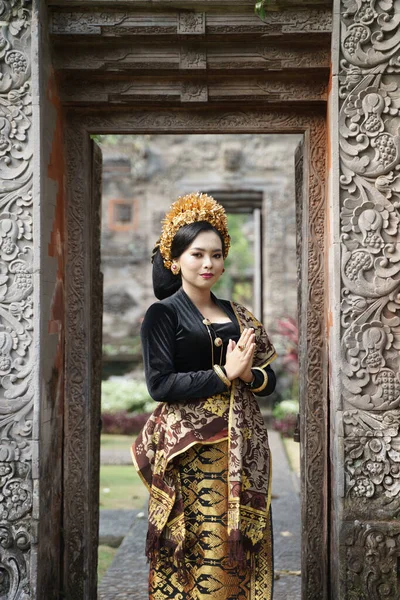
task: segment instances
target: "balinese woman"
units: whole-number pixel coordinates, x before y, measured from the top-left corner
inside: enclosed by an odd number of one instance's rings
[[[275,386],[275,376],[269,364],[275,357],[275,351],[261,323],[244,307],[236,303],[218,299],[211,290],[223,273],[230,242],[224,209],[209,196],[198,193],[179,198],[164,219],[162,233],[153,255],[153,282],[155,294],[160,301],[150,306],[144,318],[141,334],[146,380],[151,397],[160,402],[132,447],[134,464],[150,493],[146,553],[150,562],[149,600],[271,600],[273,591],[273,563],[270,503],[271,489],[271,468],[267,434],[256,397],[271,394]]]

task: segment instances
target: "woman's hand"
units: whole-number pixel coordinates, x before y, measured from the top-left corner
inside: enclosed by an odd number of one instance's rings
[[[255,348],[255,336],[253,328],[245,328],[237,344],[233,340],[229,340],[227,349],[226,362],[224,365],[228,379],[232,381],[234,379],[239,377],[245,381],[249,382],[252,381],[253,377],[251,370]]]

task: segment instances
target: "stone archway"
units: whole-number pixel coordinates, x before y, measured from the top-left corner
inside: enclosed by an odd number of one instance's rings
[[[327,597],[329,515],[328,498],[328,438],[327,357],[324,303],[325,274],[324,241],[326,168],[325,163],[326,137],[324,116],[300,114],[285,112],[267,114],[259,111],[200,111],[195,109],[178,111],[158,110],[137,110],[97,113],[68,111],[66,125],[68,194],[67,211],[67,227],[68,251],[66,281],[67,326],[65,375],[66,381],[66,398],[64,464],[64,506],[65,574],[64,585],[67,594],[75,593],[77,597],[90,597],[95,585],[94,552],[96,548],[97,525],[97,510],[88,510],[88,506],[95,506],[98,487],[98,394],[91,384],[93,377],[91,350],[98,341],[92,336],[96,318],[95,296],[87,282],[97,281],[95,269],[98,263],[100,248],[92,244],[93,218],[97,227],[91,182],[92,161],[90,133],[146,132],[157,133],[239,132],[262,133],[304,133],[304,193],[302,201],[301,320],[301,376],[302,498],[302,548],[303,598],[319,600]]]

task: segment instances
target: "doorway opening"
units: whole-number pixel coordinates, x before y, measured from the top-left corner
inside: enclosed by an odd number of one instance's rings
[[[67,413],[65,435],[65,465],[64,478],[65,500],[64,518],[65,528],[65,590],[77,580],[77,573],[86,573],[83,584],[93,591],[97,575],[93,568],[96,563],[98,520],[98,476],[100,397],[101,363],[100,214],[101,160],[94,143],[90,141],[90,134],[100,131],[105,134],[101,115],[70,114],[67,131],[68,171],[70,196],[67,211],[69,269],[67,273],[68,323],[66,375]],[[324,145],[325,122],[323,118],[315,116],[285,120],[285,126],[273,127],[270,123],[260,124],[260,115],[251,113],[239,114],[234,121],[227,121],[223,128],[213,126],[213,113],[199,111],[195,128],[190,110],[186,126],[184,113],[165,113],[149,120],[149,115],[114,113],[108,121],[108,132],[156,135],[165,133],[161,122],[167,123],[168,134],[234,134],[258,134],[273,132],[303,134],[304,143],[301,175],[296,175],[297,205],[301,207],[296,216],[296,226],[302,249],[297,258],[300,306],[300,375],[302,466],[302,550],[302,598],[309,598],[307,590],[312,576],[314,589],[324,590],[317,598],[324,598],[326,587],[326,559],[328,522],[327,507],[327,438],[326,432],[327,404],[324,359],[325,348],[323,298],[324,280],[323,263],[324,184],[325,178]],[[121,210],[126,198],[118,194],[112,213],[118,226],[124,228],[135,223],[135,203]],[[218,182],[210,182],[207,187],[186,181],[190,192],[195,188],[212,193],[220,200],[229,190]],[[268,281],[264,252],[258,251],[263,267],[261,282]],[[84,531],[73,527],[77,514],[84,522]],[[239,189],[235,192],[260,192],[259,187],[246,185],[246,189]],[[90,549],[81,553],[83,539],[91,539]],[[168,203],[179,194],[166,191],[164,197]],[[174,128],[173,122],[179,115],[179,126]],[[118,302],[128,302],[123,296]],[[263,301],[262,310],[269,304]],[[76,552],[70,553],[75,544]],[[321,583],[315,587],[316,579]],[[249,126],[253,118],[254,126]],[[279,185],[276,194],[279,198]]]
[[[223,205],[227,213],[232,245],[225,266],[226,272],[212,290],[218,297],[233,300],[244,305],[263,322],[280,356],[273,366],[278,378],[277,388],[273,396],[259,399],[259,404],[269,431],[273,465],[273,497],[275,573],[275,598],[301,599],[301,579],[300,450],[293,437],[298,411],[298,361],[295,168],[294,155],[302,135],[215,134],[100,136],[97,140],[103,154],[101,240],[104,303],[103,318],[102,421],[100,456],[99,600],[111,600],[132,590],[146,595],[148,569],[144,556],[147,492],[132,466],[129,447],[150,411],[156,406],[146,390],[139,338],[140,325],[147,307],[156,300],[152,292],[150,256],[152,248],[161,231],[161,221],[171,202],[179,196],[192,191],[207,192]],[[133,570],[128,563],[133,557],[135,566]]]

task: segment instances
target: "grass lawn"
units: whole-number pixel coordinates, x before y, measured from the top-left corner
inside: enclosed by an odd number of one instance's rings
[[[102,465],[100,469],[100,509],[140,509],[145,506],[148,496],[147,490],[135,470],[133,465],[125,465],[121,466],[115,465]]]
[[[282,437],[283,442],[286,452],[291,469],[294,471],[300,476],[300,444],[296,442],[291,438]]]
[[[98,582],[100,582],[107,570],[111,564],[114,557],[118,549],[109,547],[101,544],[98,548]]]
[[[122,449],[126,449],[126,447],[129,451],[132,444],[137,436],[133,435],[127,436],[129,435],[107,434],[101,434],[101,447],[110,450],[116,449],[117,450]]]

